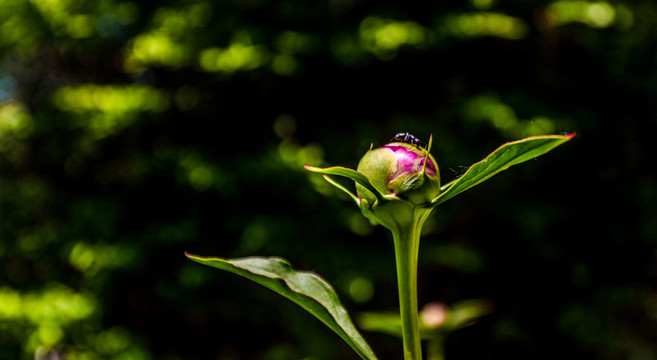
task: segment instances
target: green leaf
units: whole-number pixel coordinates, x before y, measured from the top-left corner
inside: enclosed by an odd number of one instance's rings
[[[313,172],[320,173],[327,175],[336,175],[346,177],[358,183],[370,191],[376,196],[379,201],[385,200],[385,194],[383,194],[378,190],[376,189],[367,176],[357,171],[352,169],[339,166],[335,166],[326,168],[319,168],[307,165],[303,166],[308,170]]]
[[[477,185],[511,166],[530,160],[548,152],[560,145],[573,138],[575,133],[563,136],[557,135],[539,136],[531,137],[517,141],[506,143],[500,147],[481,161],[472,165],[465,174],[458,179],[448,184],[445,191],[431,202],[434,206],[444,202],[462,192]]]
[[[278,293],[302,307],[312,314],[334,331],[355,350],[362,359],[375,360],[376,357],[369,346],[357,330],[335,292],[329,283],[314,273],[294,270],[286,260],[279,258],[251,257],[236,259],[227,259],[202,257],[186,253],[187,257],[196,262],[234,273],[260,284]]]

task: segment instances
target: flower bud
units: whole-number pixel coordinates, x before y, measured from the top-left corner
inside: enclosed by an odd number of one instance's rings
[[[382,147],[368,151],[360,161],[357,170],[368,177],[376,189],[385,194],[393,195],[403,200],[407,200],[415,205],[422,205],[428,203],[439,195],[440,189],[439,171],[434,158],[424,149],[419,141],[410,134],[406,134],[405,139],[410,137],[411,141],[396,141],[398,137],[394,138],[392,142]],[[376,196],[360,185],[357,185],[357,190],[360,197],[373,204]]]

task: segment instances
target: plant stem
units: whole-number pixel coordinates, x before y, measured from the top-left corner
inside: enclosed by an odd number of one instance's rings
[[[430,212],[430,211],[418,211],[414,214],[413,220],[408,226],[404,226],[392,231],[394,240],[398,283],[398,287],[404,351],[404,360],[422,360],[421,342],[419,328],[418,306],[417,293],[417,274],[418,254],[421,229],[423,224]]]
[[[443,338],[442,334],[434,334],[432,338],[427,342],[427,360],[444,360]]]

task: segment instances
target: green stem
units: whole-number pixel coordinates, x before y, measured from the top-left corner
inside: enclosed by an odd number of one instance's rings
[[[434,334],[432,338],[427,342],[427,360],[444,360],[443,338],[442,334]]]
[[[400,309],[402,328],[404,355],[404,360],[422,360],[421,342],[419,328],[418,306],[417,293],[417,276],[418,254],[421,229],[423,224],[430,212],[419,209],[414,213],[413,220],[408,225],[392,231],[394,240],[397,272]]]

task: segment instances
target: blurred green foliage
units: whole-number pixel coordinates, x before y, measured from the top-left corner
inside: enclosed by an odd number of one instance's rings
[[[577,131],[581,135],[567,146],[443,205],[427,223],[421,248],[420,305],[484,298],[494,307],[473,326],[452,332],[445,340],[446,359],[552,359],[568,354],[579,359],[657,359],[657,183],[653,163],[657,85],[657,4],[651,1],[524,1],[472,0],[465,2],[410,3],[361,0],[197,0],[148,3],[113,0],[4,0],[0,9],[0,359],[345,359],[352,351],[320,323],[276,294],[188,261],[182,252],[221,256],[276,255],[292,260],[298,268],[318,271],[335,286],[352,314],[397,306],[392,242],[382,229],[372,228],[347,199],[319,177],[304,173],[302,164],[354,166],[371,144],[381,145],[396,132],[407,131],[425,139],[434,134],[434,151],[446,183],[503,142],[537,134]],[[365,333],[382,359],[401,358],[401,342],[385,334]]]

